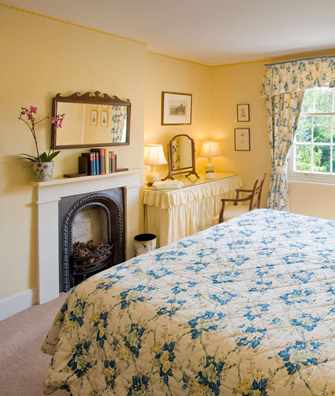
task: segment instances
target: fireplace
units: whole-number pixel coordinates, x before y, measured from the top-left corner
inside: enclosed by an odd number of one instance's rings
[[[59,259],[60,291],[67,291],[90,276],[119,263],[125,261],[125,227],[124,188],[114,188],[109,190],[62,197],[59,202]]]
[[[112,190],[118,190],[117,196],[121,189],[124,201],[119,196],[116,201],[123,211],[121,216],[124,220],[124,234],[126,254],[126,259],[133,257],[134,253],[132,242],[135,236],[141,232],[141,190],[143,182],[143,173],[141,169],[129,169],[131,170],[100,176],[92,176],[69,178],[57,178],[47,182],[34,183],[33,203],[36,208],[37,234],[37,287],[35,291],[36,301],[41,304],[45,303],[59,296],[59,291],[63,289],[63,284],[60,285],[60,269],[64,267],[62,259],[63,231],[60,231],[66,213],[78,198],[99,192],[103,193]],[[74,201],[66,203],[65,197],[75,197]],[[60,215],[60,210],[64,203],[68,205]],[[63,200],[62,206],[59,204]]]

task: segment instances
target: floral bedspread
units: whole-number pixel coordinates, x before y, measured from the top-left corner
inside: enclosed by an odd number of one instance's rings
[[[67,389],[74,395],[113,395],[117,396],[154,395],[335,395],[335,222],[270,210],[256,210],[224,224],[219,225],[166,247],[128,261],[91,278],[74,289],[58,314],[42,348],[53,356],[45,384],[45,391],[49,394],[60,388]]]

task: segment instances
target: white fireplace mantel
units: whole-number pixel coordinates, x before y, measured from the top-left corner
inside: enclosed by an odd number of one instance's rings
[[[53,299],[59,296],[59,200],[63,197],[121,187],[126,189],[125,210],[126,232],[126,253],[127,259],[133,255],[132,243],[133,237],[140,232],[140,218],[141,208],[140,191],[143,184],[143,171],[139,168],[106,175],[56,179],[45,182],[38,182],[34,183],[37,209],[37,238],[38,276],[38,293],[39,303],[44,303]]]

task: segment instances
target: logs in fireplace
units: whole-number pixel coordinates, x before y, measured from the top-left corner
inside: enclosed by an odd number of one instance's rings
[[[73,245],[71,259],[72,275],[74,279],[74,283],[76,284],[101,271],[110,267],[113,263],[113,244],[100,241],[95,241],[91,240],[85,243],[83,242],[75,242]]]

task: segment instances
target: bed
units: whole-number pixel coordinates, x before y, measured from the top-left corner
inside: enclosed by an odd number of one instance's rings
[[[45,383],[45,393],[50,394],[57,389],[66,389],[75,396],[96,395],[270,395],[335,395],[335,222],[276,211],[261,209],[219,225],[143,256],[137,257],[93,277],[73,289],[57,316],[43,344],[43,351],[53,356]]]

